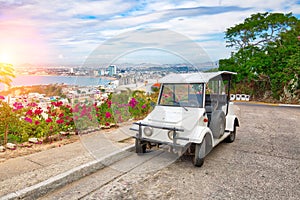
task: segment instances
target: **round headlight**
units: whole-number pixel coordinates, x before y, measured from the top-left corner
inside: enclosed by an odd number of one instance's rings
[[[168,136],[170,140],[173,140],[174,135],[174,131],[173,130],[169,130],[171,131],[168,131]]]
[[[145,127],[144,130],[144,134],[149,137],[153,134],[153,129],[150,127]]]

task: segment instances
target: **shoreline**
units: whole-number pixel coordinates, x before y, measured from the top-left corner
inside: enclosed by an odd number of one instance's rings
[[[11,85],[10,88],[14,88],[26,86],[50,85],[59,84],[59,85],[74,86],[94,86],[107,85],[111,82],[118,80],[118,79],[114,77],[102,76],[86,76],[64,75],[16,75],[16,77],[12,79]],[[4,91],[8,89],[3,85],[5,84],[0,84],[0,91],[4,90]]]
[[[118,79],[114,77],[102,76],[85,76],[81,75],[83,76],[71,75],[57,75],[41,74],[17,74],[15,78],[22,76],[38,76],[53,77],[77,77],[92,78],[100,78],[110,80],[116,80]]]

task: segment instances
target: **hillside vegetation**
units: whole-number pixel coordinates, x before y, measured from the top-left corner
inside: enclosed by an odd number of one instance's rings
[[[226,30],[225,35],[227,46],[235,48],[235,52],[232,52],[231,58],[219,60],[219,70],[226,70],[233,71],[238,73],[234,80],[233,89],[235,93],[245,93],[250,94],[255,100],[274,101],[288,103],[300,103],[300,82],[299,78],[300,70],[300,20],[295,17],[292,14],[272,13],[267,12],[254,14],[245,19],[243,23],[235,25]]]

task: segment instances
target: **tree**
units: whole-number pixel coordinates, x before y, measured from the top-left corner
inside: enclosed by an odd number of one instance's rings
[[[220,65],[219,70],[229,70],[238,72],[238,76],[235,80],[239,83],[248,84],[252,89],[253,94],[261,94],[267,90],[272,91],[272,95],[276,100],[285,97],[285,89],[289,90],[291,84],[294,80],[299,80],[299,65],[297,65],[297,52],[299,55],[299,47],[300,41],[296,40],[300,30],[299,25],[300,21],[290,13],[286,14],[278,13],[269,13],[267,12],[254,14],[244,20],[244,22],[227,29],[225,36],[227,47],[234,47],[237,51],[232,54],[231,58],[220,60]]]
[[[274,42],[280,38],[280,34],[288,30],[295,25],[298,21],[296,17],[292,16],[292,13],[285,14],[279,13],[271,13],[265,12],[267,13],[259,13],[251,15],[251,17],[245,19],[243,23],[239,24],[227,29],[225,37],[227,45],[227,47],[234,47],[239,50],[239,49],[243,49],[249,47],[254,47],[265,48],[270,42]]]
[[[15,77],[14,72],[14,70],[13,65],[4,63],[0,63],[0,83],[2,83],[8,86],[10,86],[11,82],[13,81],[10,79]]]

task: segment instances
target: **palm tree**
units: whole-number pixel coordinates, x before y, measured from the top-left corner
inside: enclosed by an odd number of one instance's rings
[[[11,108],[8,103],[2,101],[0,102],[1,110],[0,114],[2,121],[2,123],[0,123],[0,128],[1,128],[3,124],[4,128],[4,145],[6,144],[8,139],[9,125],[9,121],[13,119],[11,115],[10,117],[11,113],[12,115]],[[0,63],[0,83],[2,83],[7,86],[10,86],[12,81],[12,79],[10,79],[15,77],[14,73],[14,69],[12,64],[2,63]],[[9,119],[7,120],[2,120],[4,119]]]
[[[0,83],[2,83],[8,86],[10,86],[12,81],[12,79],[10,79],[15,77],[14,73],[14,69],[12,64],[2,63],[0,63]]]

